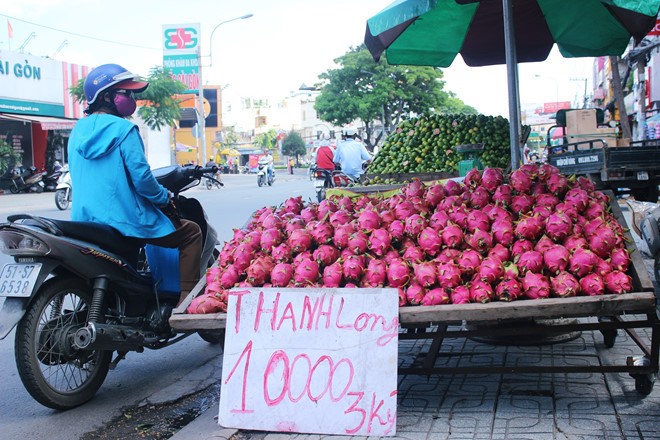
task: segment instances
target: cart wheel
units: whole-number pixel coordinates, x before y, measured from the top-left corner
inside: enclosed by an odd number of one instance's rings
[[[649,395],[653,391],[654,381],[653,375],[647,374],[641,374],[639,375],[633,375],[635,382],[635,388],[638,393],[645,396]]]
[[[609,330],[601,330],[602,336],[603,334],[604,344],[606,348],[612,348],[615,344],[616,339],[617,335],[617,331],[616,329],[613,329]]]
[[[214,330],[198,331],[199,336],[205,341],[213,345],[218,344],[224,349],[225,329],[220,329],[218,330]]]

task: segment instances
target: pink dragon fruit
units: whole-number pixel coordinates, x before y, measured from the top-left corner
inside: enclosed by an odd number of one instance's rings
[[[444,229],[447,225],[449,223],[450,219],[446,211],[440,210],[436,210],[429,219],[429,226],[437,231]]]
[[[389,233],[386,229],[374,229],[369,236],[368,241],[368,248],[377,256],[384,256],[387,251],[391,248],[391,237]]]
[[[512,202],[513,192],[512,188],[507,184],[503,184],[497,187],[492,197],[492,201],[499,206],[510,206]]]
[[[339,257],[340,253],[338,249],[331,245],[323,244],[313,251],[312,255],[314,260],[321,266],[326,266],[331,264],[336,261]]]
[[[461,250],[449,248],[444,248],[440,253],[433,261],[443,264],[446,263],[456,263],[461,254]]]
[[[559,199],[555,195],[548,193],[543,193],[536,196],[536,206],[541,206],[553,208],[559,203]]]
[[[304,229],[295,229],[290,235],[288,240],[288,244],[294,254],[302,252],[311,248],[313,240],[312,236],[310,232]]]
[[[493,223],[497,221],[505,221],[511,223],[513,222],[514,217],[512,213],[501,206],[493,204],[483,207],[483,211],[487,214],[489,218]]]
[[[413,265],[414,269],[415,279],[418,283],[424,287],[429,287],[435,284],[437,280],[437,273],[436,268],[434,264],[430,262],[422,262],[417,264]]]
[[[300,264],[303,260],[308,259],[313,259],[313,254],[311,250],[306,250],[296,255],[293,259],[292,263],[294,267]]]
[[[444,288],[435,288],[428,291],[424,296],[421,304],[425,306],[431,306],[443,304],[448,304],[450,301],[449,295],[447,293]]]
[[[504,267],[502,262],[498,258],[486,257],[482,262],[477,270],[477,274],[480,280],[484,281],[490,284],[494,284],[503,278],[504,274]]]
[[[384,261],[376,259],[371,259],[368,264],[363,276],[362,285],[366,287],[382,287],[386,280],[386,275],[387,267]]]
[[[363,273],[365,268],[363,259],[356,255],[350,255],[343,261],[342,265],[343,275],[345,279],[349,280],[356,281],[360,279]]]
[[[555,212],[547,218],[545,226],[546,233],[549,237],[557,242],[561,242],[562,241],[573,233],[573,223],[571,218],[566,213],[560,212]]]
[[[398,258],[400,255],[398,251],[394,249],[390,249],[383,257],[383,259],[388,266],[394,258]]]
[[[271,271],[270,277],[272,285],[276,287],[282,287],[287,286],[292,279],[293,278],[294,270],[292,265],[288,263],[277,263]]]
[[[315,242],[320,245],[323,244],[327,244],[332,242],[334,233],[334,229],[332,225],[328,222],[323,221],[319,221],[310,231]],[[312,222],[308,222],[308,226],[309,224]]]
[[[320,275],[319,266],[316,262],[310,259],[304,259],[301,263],[296,266],[294,271],[293,280],[298,286],[306,286],[311,284],[315,282],[319,279]]]
[[[405,307],[407,304],[407,299],[405,290],[401,288],[398,288],[399,307]]]
[[[470,289],[464,285],[460,285],[450,291],[450,302],[453,304],[466,304],[470,302]]]
[[[287,243],[281,243],[280,245],[276,246],[272,249],[271,255],[276,263],[285,262],[290,262],[292,255],[292,251]]]
[[[518,269],[522,274],[526,274],[528,272],[541,273],[543,266],[543,255],[537,251],[533,250],[529,251],[526,251],[521,254],[517,262]]]
[[[558,174],[553,174],[547,179],[545,183],[548,191],[558,196],[565,194],[569,187],[569,183],[567,178],[562,175],[557,173]]]
[[[404,220],[412,215],[417,213],[415,207],[409,200],[403,200],[394,207],[394,211],[395,217],[399,220]]]
[[[529,214],[532,210],[534,206],[535,201],[533,196],[525,193],[513,196],[510,204],[511,210],[519,215],[524,215]]]
[[[595,273],[590,273],[584,277],[579,280],[580,287],[582,292],[586,295],[590,296],[594,296],[603,295],[605,292],[605,284],[602,277]]]
[[[444,189],[441,184],[431,184],[426,190],[423,197],[429,207],[436,207],[444,197]]]
[[[453,210],[449,212],[449,216],[452,222],[464,229],[467,228],[467,218],[469,213],[467,208],[464,206],[456,206]]]
[[[408,197],[406,198],[419,197],[424,194],[425,188],[424,184],[419,179],[414,178],[400,190]]]
[[[291,236],[293,231],[300,229],[305,229],[306,226],[302,218],[298,217],[291,217],[286,220],[284,228],[287,236]]]
[[[469,234],[465,236],[465,240],[468,245],[472,248],[482,253],[486,253],[492,248],[493,244],[493,239],[492,235],[488,232],[477,229],[473,234]]]
[[[520,257],[524,252],[534,250],[534,245],[531,241],[524,239],[519,239],[512,244],[511,249],[511,256],[516,263]]]
[[[546,235],[544,235],[538,240],[533,249],[542,254],[546,252],[549,248],[555,245],[555,242],[552,240]]]
[[[530,299],[535,299],[548,298],[550,294],[550,284],[547,278],[543,275],[529,271],[528,271],[522,279],[521,282],[524,296]]]
[[[336,227],[333,236],[333,240],[335,245],[340,249],[347,249],[350,237],[355,231],[353,224],[346,224],[344,225],[340,225]]]
[[[568,191],[565,195],[564,200],[567,204],[574,206],[577,211],[584,211],[587,207],[589,203],[589,196],[587,192],[583,189],[574,187]]]
[[[451,263],[442,263],[437,268],[437,280],[439,285],[445,288],[452,288],[457,286],[461,283],[461,279],[462,273],[458,265]]]
[[[388,282],[391,287],[402,287],[406,285],[410,279],[410,266],[406,262],[406,261],[400,258],[397,258],[392,260],[387,270],[387,276]]]
[[[519,193],[527,193],[531,190],[532,180],[526,172],[520,169],[519,169],[514,171],[510,175],[509,180],[509,184],[513,189]]]
[[[225,289],[228,289],[234,286],[239,280],[239,273],[235,266],[230,265],[223,271],[218,280],[221,287]]]
[[[379,228],[381,224],[381,219],[379,214],[374,210],[370,209],[366,209],[360,213],[357,219],[358,225],[359,228],[366,232],[370,232],[374,230]]]
[[[570,255],[569,251],[564,247],[562,245],[556,244],[547,249],[543,254],[543,258],[545,266],[548,272],[555,275],[564,270],[568,267]]]
[[[498,168],[493,168],[487,167],[482,171],[481,181],[482,179],[481,185],[485,188],[492,193],[503,183],[503,174],[502,169]]]
[[[504,271],[504,279],[513,278],[513,279],[517,279],[519,275],[519,271],[518,267],[514,262],[510,261],[503,261]]]
[[[475,209],[480,209],[488,205],[491,201],[491,194],[486,188],[482,187],[476,187],[470,194],[470,206]]]
[[[477,269],[481,263],[483,258],[480,253],[473,249],[467,249],[461,253],[461,254],[458,258],[457,263],[461,272],[470,277]]]
[[[489,283],[480,280],[476,280],[471,283],[470,288],[470,302],[479,303],[488,303],[492,301],[495,297],[494,291]]]
[[[499,243],[497,243],[488,253],[488,257],[496,256],[500,261],[505,262],[511,258],[511,253],[508,248]]]
[[[340,209],[331,213],[329,219],[330,224],[335,228],[341,225],[344,225],[352,221],[352,215],[348,211],[343,209]]]
[[[588,243],[586,239],[582,236],[573,234],[569,236],[564,239],[562,244],[569,250],[569,252],[573,253],[579,248],[588,248]]]
[[[271,229],[266,229],[262,232],[261,237],[261,247],[266,250],[271,250],[275,246],[279,245],[282,241],[284,237],[280,229],[269,228]]]
[[[580,285],[578,281],[574,276],[569,273],[565,271],[560,271],[556,276],[550,278],[551,290],[554,295],[558,297],[572,297],[577,295],[581,291]]]
[[[581,278],[594,271],[598,263],[599,259],[590,249],[578,248],[571,255],[569,259],[569,271],[579,278]]]
[[[514,226],[512,222],[508,220],[495,220],[492,225],[491,230],[493,237],[496,242],[508,247],[514,243],[515,239],[515,230]]]
[[[525,216],[520,219],[516,225],[515,230],[516,235],[521,238],[531,240],[535,240],[539,238],[543,232],[543,222],[541,218],[536,216]]]
[[[507,301],[505,302],[513,301],[519,298],[522,294],[522,287],[520,283],[517,279],[513,278],[505,278],[504,280],[498,283],[494,291],[495,297],[501,301]]]
[[[403,221],[399,220],[394,220],[388,225],[387,229],[391,236],[393,241],[400,241],[403,239],[405,231],[405,225]]]
[[[318,220],[319,219],[318,214],[318,210],[316,205],[312,205],[310,204],[305,207],[301,212],[300,217],[307,223],[314,220]]]
[[[449,225],[445,228],[444,228],[441,234],[443,242],[445,245],[451,248],[456,248],[460,247],[464,239],[464,235],[462,229],[456,225]]]
[[[362,254],[366,252],[368,245],[368,237],[366,233],[361,230],[358,230],[351,234],[348,240],[348,249],[352,251],[355,254]]]
[[[590,249],[597,255],[602,258],[608,258],[610,255],[616,244],[617,239],[613,230],[606,226],[602,226],[595,230],[593,234],[588,240]]]
[[[597,261],[595,266],[593,270],[593,272],[598,274],[602,277],[603,277],[608,273],[610,273],[613,269],[609,261],[599,257],[597,257]]]
[[[478,229],[484,231],[490,231],[491,227],[490,217],[482,211],[474,209],[469,212],[467,219],[467,228],[469,232],[474,233]]]
[[[604,280],[606,291],[613,294],[620,294],[632,291],[632,278],[623,272],[618,270],[614,270],[604,276]]]
[[[428,255],[433,256],[431,257],[437,256],[441,249],[443,244],[442,239],[435,229],[428,227],[421,231],[419,236],[418,241],[420,248]]]
[[[463,183],[470,188],[473,189],[477,187],[481,184],[482,180],[482,172],[476,168],[473,168],[467,172],[464,178]]]
[[[338,209],[342,209],[347,211],[349,212],[354,211],[354,204],[352,198],[348,196],[343,196],[338,200],[337,205]]]
[[[426,289],[424,287],[413,281],[406,289],[406,293],[407,303],[414,306],[417,305],[421,305],[421,304],[426,293]]]
[[[302,200],[302,196],[297,196],[295,197],[291,197],[285,200],[283,209],[288,212],[295,213],[293,214],[299,215],[303,208],[304,208],[304,204]]]
[[[243,243],[235,248],[233,253],[234,265],[239,272],[241,272],[247,268],[255,256],[255,251],[249,244]]]
[[[256,286],[264,285],[263,284],[268,281],[271,271],[273,267],[274,263],[271,257],[259,257],[254,260],[247,269],[247,281]]]
[[[322,279],[323,286],[328,287],[340,287],[343,277],[343,270],[342,265],[339,261],[335,261],[335,262],[328,266],[324,267]]]
[[[446,196],[459,195],[464,192],[465,186],[460,183],[453,180],[449,180],[445,183],[444,188]]]
[[[617,248],[612,251],[610,258],[610,264],[614,270],[617,270],[623,272],[627,271],[631,261],[629,252],[623,248]]]
[[[427,221],[420,214],[414,214],[409,217],[405,219],[405,232],[408,236],[413,237],[418,237],[421,232],[427,225]]]
[[[426,257],[423,250],[417,246],[410,246],[403,252],[402,257],[407,261],[418,263],[425,260]]]

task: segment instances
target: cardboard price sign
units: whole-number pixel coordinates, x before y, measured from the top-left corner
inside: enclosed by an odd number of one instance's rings
[[[371,436],[393,436],[396,432],[396,407],[398,351],[398,293],[396,289],[303,289],[252,288],[231,290],[229,295],[219,414],[219,424],[224,427],[268,431]]]

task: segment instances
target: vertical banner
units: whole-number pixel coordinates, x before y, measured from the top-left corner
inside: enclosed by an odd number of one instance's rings
[[[184,83],[187,87],[186,93],[198,93],[200,85],[200,71],[199,60],[200,38],[200,26],[198,22],[191,24],[185,24],[163,25],[162,30],[163,52],[163,65],[170,70],[172,77]]]
[[[395,436],[396,430],[398,344],[398,289],[310,289],[268,288],[232,289],[229,295],[218,424],[227,427],[268,431],[367,436]]]

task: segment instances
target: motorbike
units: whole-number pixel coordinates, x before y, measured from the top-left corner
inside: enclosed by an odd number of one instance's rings
[[[0,339],[4,339],[15,326],[15,357],[20,378],[28,392],[36,401],[49,408],[64,410],[81,405],[91,399],[103,383],[108,373],[131,351],[142,352],[146,349],[162,349],[190,336],[194,331],[178,333],[169,326],[169,318],[179,299],[178,250],[146,245],[138,239],[124,236],[110,226],[89,222],[63,221],[23,214],[9,216],[7,223],[0,224],[0,251],[13,257],[14,262],[5,264],[0,271],[0,293],[5,299],[0,315]],[[179,195],[184,191],[198,185],[205,174],[217,172],[217,168],[171,166],[152,170],[156,179],[173,194],[169,215],[175,214],[198,223],[202,231],[203,245],[200,278],[218,256],[216,232],[208,222],[203,208],[197,200]],[[208,343],[222,343],[225,333],[216,329],[197,332]]]
[[[203,176],[204,184],[207,190],[211,190],[214,186],[218,188],[220,188],[224,186],[224,184],[221,180],[220,173],[215,173],[217,174],[211,175],[207,174]]]
[[[268,171],[268,163],[260,160],[258,164],[257,179],[258,186],[261,187],[265,185],[272,186],[275,180],[275,174],[274,169],[270,174]]]
[[[318,168],[317,164],[311,164],[308,169],[308,176],[311,181],[313,181],[314,180],[316,175],[315,173]]]
[[[21,168],[16,168],[11,172],[9,189],[11,193],[16,194],[23,192],[30,193],[28,192],[39,193],[43,192],[44,188],[43,176],[45,172],[39,172],[36,167],[32,166],[26,169]]]
[[[317,199],[319,203],[325,199],[327,190],[332,188],[347,187],[353,183],[355,183],[355,180],[340,170],[339,169],[331,170],[317,168],[314,175],[315,176],[314,183],[315,190],[317,195]]]
[[[62,168],[59,169],[59,170],[51,172],[50,174],[46,173],[43,174],[44,190],[47,191],[56,191],[58,185],[59,179],[63,173]]]
[[[58,180],[56,188],[54,197],[57,208],[61,210],[66,210],[72,200],[72,184],[70,175],[68,169],[68,165],[63,165],[62,172]]]

